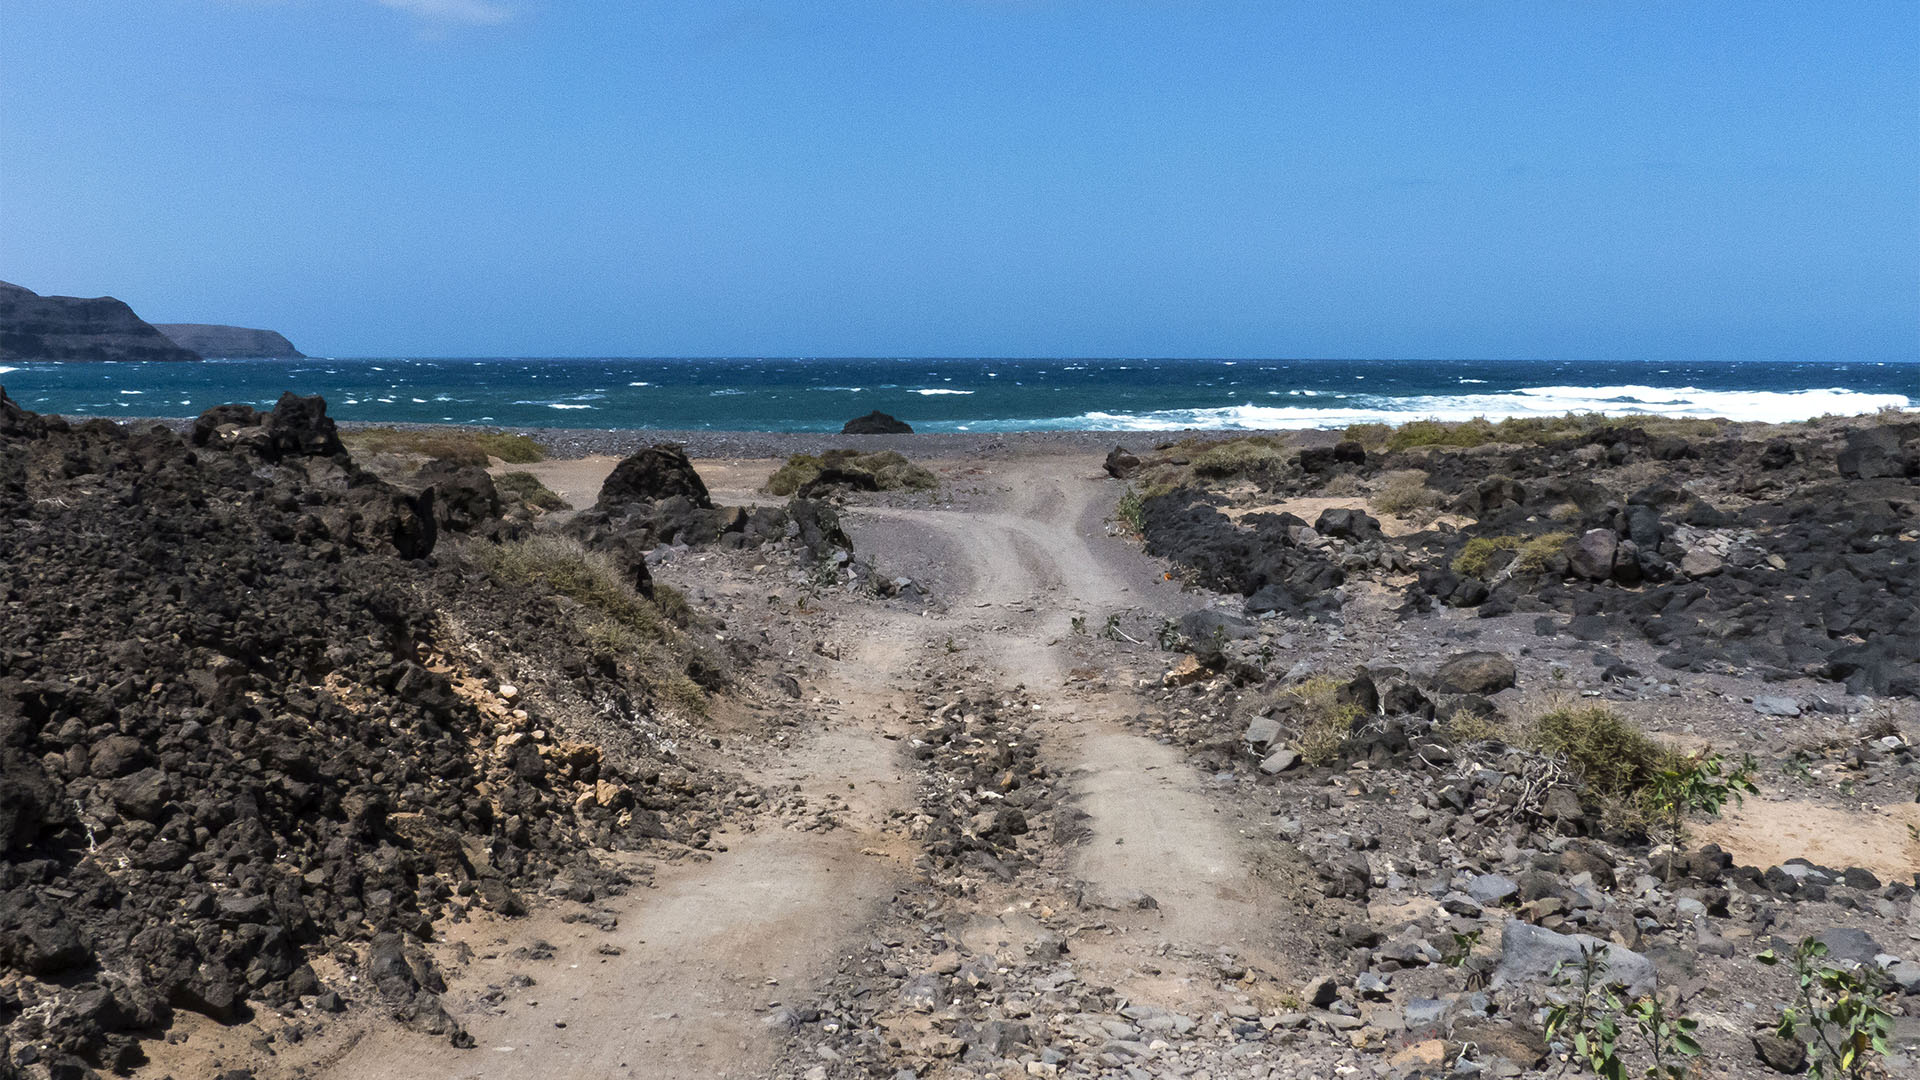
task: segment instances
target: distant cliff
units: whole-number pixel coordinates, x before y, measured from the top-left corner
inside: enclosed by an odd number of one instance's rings
[[[198,353],[182,347],[137,316],[125,303],[111,297],[89,298],[42,296],[22,287],[0,281],[0,360],[119,361],[192,361],[202,359]]]
[[[210,324],[154,324],[155,328],[178,345],[206,357],[231,358],[303,358],[305,354],[298,351],[288,339],[275,331]]]

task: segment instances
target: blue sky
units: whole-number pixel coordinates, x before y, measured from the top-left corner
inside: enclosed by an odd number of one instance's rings
[[[1920,4],[1359,4],[992,0],[760,3],[731,0],[7,0],[0,15],[0,276],[43,292],[119,295],[152,321],[224,321],[281,329],[309,352],[351,355],[1082,355],[1905,360],[1920,357]]]

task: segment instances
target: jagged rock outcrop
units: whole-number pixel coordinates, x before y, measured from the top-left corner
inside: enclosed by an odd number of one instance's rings
[[[276,331],[215,324],[153,324],[156,329],[179,346],[197,353],[204,357],[296,359],[305,357],[287,338]]]
[[[0,281],[0,361],[192,361],[202,359],[198,353],[181,346],[136,315],[126,303],[112,297],[86,298],[41,295],[17,285]]]

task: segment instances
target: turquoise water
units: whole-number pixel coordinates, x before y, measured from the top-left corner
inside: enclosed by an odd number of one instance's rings
[[[1337,427],[1358,421],[1551,415],[1574,411],[1786,421],[1826,414],[1920,407],[1920,364],[1559,362],[1382,360],[914,359],[691,359],[367,358],[148,364],[24,363],[0,367],[0,386],[31,410],[72,415],[189,416],[226,401],[269,405],[284,390],[325,396],[333,416],[344,420],[560,427],[831,431],[854,416],[879,408],[927,431]]]

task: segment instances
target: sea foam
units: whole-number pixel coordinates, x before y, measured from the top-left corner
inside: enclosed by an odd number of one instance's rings
[[[1717,391],[1686,387],[1618,386],[1551,386],[1524,388],[1509,393],[1413,396],[1397,398],[1356,395],[1347,406],[1323,408],[1240,404],[1215,408],[1162,410],[1133,413],[1094,411],[1075,416],[1024,420],[969,421],[968,430],[1112,429],[1149,431],[1194,429],[1249,430],[1344,427],[1351,424],[1373,422],[1395,424],[1424,419],[1455,422],[1478,418],[1540,417],[1577,413],[1599,413],[1612,416],[1718,417],[1739,421],[1781,423],[1828,415],[1860,415],[1886,409],[1915,409],[1915,400],[1901,394],[1867,393],[1838,388],[1785,391]]]

